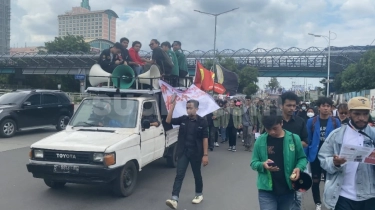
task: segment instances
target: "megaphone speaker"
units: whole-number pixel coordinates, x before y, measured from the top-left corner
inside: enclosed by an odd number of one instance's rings
[[[108,78],[112,75],[111,74],[103,70],[99,64],[94,64],[91,68],[89,74],[89,81],[91,85],[92,86],[94,87],[100,84],[101,83],[108,82]]]
[[[135,80],[135,75],[134,71],[130,66],[124,65],[120,65],[116,67],[112,73],[112,82],[114,86],[119,88],[122,89],[126,89],[130,88],[133,84]],[[117,83],[121,82],[120,83],[120,84]]]
[[[138,76],[139,80],[139,83],[150,85],[152,85],[153,89],[159,89],[159,79],[161,75],[160,76],[160,71],[158,67],[156,65],[152,65],[148,71]],[[149,80],[152,79],[151,81]]]

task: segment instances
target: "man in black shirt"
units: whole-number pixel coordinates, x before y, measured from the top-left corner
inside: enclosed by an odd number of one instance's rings
[[[131,57],[129,56],[129,52],[127,48],[129,43],[129,39],[124,37],[120,39],[120,42],[123,48],[121,51],[121,64],[128,65],[133,69],[136,76],[138,76],[140,72],[136,70],[135,69],[135,65],[137,65],[136,63],[132,61]]]
[[[166,201],[166,205],[173,209],[177,209],[178,200],[183,180],[185,176],[186,170],[190,162],[190,164],[194,175],[195,183],[195,198],[191,201],[195,204],[200,203],[203,199],[202,191],[203,189],[203,184],[201,172],[201,163],[205,167],[208,163],[208,129],[207,122],[204,118],[200,117],[197,113],[199,102],[195,100],[188,100],[186,106],[188,116],[185,115],[177,118],[172,118],[172,117],[176,102],[174,100],[165,122],[180,126],[179,130],[176,155],[178,159],[177,162],[177,172],[173,187],[172,198]]]
[[[296,110],[297,105],[299,101],[298,96],[293,92],[286,92],[281,95],[282,112],[283,120],[283,129],[298,135],[302,141],[302,145],[303,147],[307,147],[308,143],[308,135],[306,126],[306,122],[300,117],[296,115],[294,115],[294,111]],[[301,209],[301,205],[302,195],[300,192],[296,192],[294,200],[294,202],[292,210],[299,210]]]
[[[163,75],[167,75],[167,76],[171,74],[173,66],[173,64],[169,57],[160,47],[160,43],[158,40],[154,39],[152,39],[149,45],[152,50],[152,63],[158,65],[160,72]]]
[[[104,70],[109,73],[112,73],[115,68],[119,65],[122,64],[118,55],[119,54],[120,54],[122,49],[122,45],[119,43],[115,43],[114,46],[108,49],[103,50],[99,58],[98,63],[101,67]]]

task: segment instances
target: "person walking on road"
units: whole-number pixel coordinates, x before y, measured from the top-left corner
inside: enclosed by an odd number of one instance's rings
[[[187,114],[177,118],[172,118],[173,112],[176,104],[175,100],[172,104],[171,109],[167,115],[166,122],[175,125],[180,125],[179,129],[176,155],[177,157],[177,172],[173,186],[172,197],[171,199],[166,200],[166,205],[173,209],[177,209],[179,196],[184,177],[189,164],[190,162],[195,181],[195,196],[191,202],[198,205],[203,199],[203,181],[201,173],[201,163],[204,166],[208,165],[208,130],[207,121],[197,114],[199,102],[195,100],[188,100],[186,106]]]
[[[254,141],[253,126],[253,122],[251,122],[251,98],[250,96],[246,96],[246,101],[244,106],[242,107],[243,111],[242,119],[243,131],[243,135],[245,150],[251,152],[251,149],[253,145]]]
[[[257,182],[259,205],[261,210],[288,210],[292,208],[295,194],[292,187],[292,181],[298,180],[301,171],[305,170],[307,160],[299,136],[283,129],[283,117],[272,113],[271,115],[263,117],[262,122],[266,131],[256,140],[252,156],[251,165],[252,169],[258,172],[258,177]]]
[[[319,151],[325,140],[331,132],[340,126],[340,121],[335,117],[331,115],[331,111],[333,103],[332,99],[325,97],[320,97],[317,102],[317,104],[319,111],[319,115],[309,119],[307,123],[308,138],[309,146],[305,150],[307,157],[308,161],[310,162],[312,178],[313,178],[312,193],[315,205],[316,205],[316,210],[321,210],[321,207],[320,184],[322,173],[326,172],[322,169],[321,164],[317,156]]]
[[[326,207],[331,210],[367,210],[374,209],[375,205],[375,171],[374,165],[360,162],[348,161],[344,158],[339,156],[343,145],[361,147],[373,150],[375,146],[375,130],[368,125],[368,121],[371,109],[371,102],[368,98],[362,97],[354,97],[348,101],[349,114],[350,120],[348,124],[343,124],[339,129],[335,129],[325,140],[319,151],[318,156],[322,168],[326,171],[327,181],[325,184],[323,200]],[[367,160],[373,162],[374,151]]]
[[[236,152],[237,133],[237,129],[243,128],[242,127],[242,112],[240,108],[235,106],[235,102],[232,98],[232,100],[230,100],[230,105],[227,109],[229,113],[229,118],[226,131],[228,135],[229,141],[229,146],[228,151]]]

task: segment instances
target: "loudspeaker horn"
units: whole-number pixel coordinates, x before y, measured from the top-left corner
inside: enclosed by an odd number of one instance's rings
[[[139,80],[139,83],[150,85],[155,89],[159,89],[160,88],[159,85],[160,72],[159,68],[155,65],[152,65],[148,71],[138,76]],[[150,84],[150,78],[152,78],[152,84]]]
[[[133,84],[135,80],[135,75],[134,71],[130,66],[124,65],[119,65],[113,70],[112,75],[112,82],[114,86],[119,88],[122,89],[126,89],[130,88]],[[120,77],[120,84],[118,84],[119,79]]]
[[[103,70],[99,64],[94,64],[91,68],[89,74],[89,81],[91,85],[92,86],[94,87],[100,84],[100,83],[109,82],[109,78],[111,75],[111,74]]]

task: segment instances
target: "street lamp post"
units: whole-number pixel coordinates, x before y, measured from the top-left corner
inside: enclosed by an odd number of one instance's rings
[[[217,28],[216,30],[217,26],[217,17],[223,14],[228,13],[235,10],[239,9],[240,8],[236,8],[223,12],[214,14],[214,13],[203,12],[198,10],[193,10],[196,12],[208,15],[210,15],[215,17],[215,23],[214,40],[214,67],[215,69],[216,53],[216,36]]]
[[[319,35],[310,33],[307,35],[310,35],[316,37],[322,37],[326,39],[327,39],[328,43],[328,63],[327,82],[326,80],[327,84],[327,91],[326,96],[329,97],[329,93],[330,79],[330,56],[331,58],[330,53],[330,41],[335,39],[337,38],[337,34],[333,32],[329,31],[329,33],[328,37],[324,35]],[[335,38],[333,39],[331,39],[331,34],[332,32],[335,36]]]

